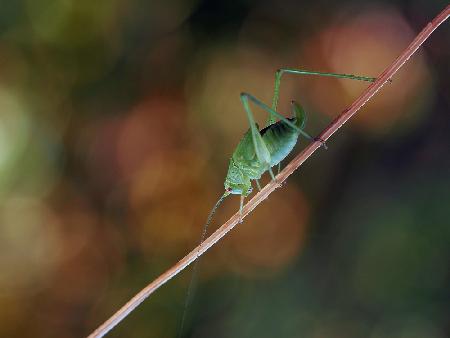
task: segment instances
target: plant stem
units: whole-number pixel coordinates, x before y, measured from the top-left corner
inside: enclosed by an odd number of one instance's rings
[[[275,190],[279,187],[279,183],[283,182],[313,154],[316,150],[322,146],[322,141],[326,141],[346,122],[369,100],[381,89],[383,85],[391,79],[395,74],[428,38],[438,26],[442,24],[449,16],[450,12],[450,5],[446,5],[448,6],[424,28],[394,62],[385,69],[377,79],[377,80],[367,87],[365,91],[324,130],[315,141],[310,144],[298,155],[277,175],[276,180],[278,183],[271,181],[248,202],[243,209],[242,219],[250,213]],[[222,238],[239,223],[239,213],[236,213],[225,223],[204,241],[178,262],[148,285],[129,301],[111,317],[94,331],[88,338],[101,337],[107,333],[119,323],[140,304],[155,291],[188,266]]]

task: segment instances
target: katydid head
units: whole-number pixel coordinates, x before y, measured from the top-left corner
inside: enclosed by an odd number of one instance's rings
[[[227,175],[224,183],[225,191],[225,195],[233,194],[237,194],[247,196],[251,193],[252,189],[251,182],[250,180],[235,163],[233,159],[231,159]]]

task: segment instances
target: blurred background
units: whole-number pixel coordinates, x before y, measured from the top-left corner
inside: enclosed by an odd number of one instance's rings
[[[447,3],[435,0],[345,1],[157,0],[3,0],[0,5],[0,337],[83,337],[90,333],[137,292],[197,245],[206,216],[223,190],[223,182],[232,152],[248,126],[238,93],[246,91],[271,104],[275,69],[282,67],[377,76]],[[320,149],[250,216],[201,259],[196,286],[182,333],[180,325],[191,269],[185,271],[154,294],[107,336],[112,337],[186,337],[441,338],[450,336],[450,234],[449,209],[450,203],[449,32],[448,23],[439,28],[389,84],[328,142],[329,150]],[[285,75],[281,88],[280,112],[289,115],[289,100],[300,101],[308,113],[307,131],[315,136],[368,85],[357,81]],[[228,197],[215,217],[210,232],[238,210],[239,197]],[[263,124],[267,114],[255,108],[256,119]],[[302,139],[290,158],[307,145]]]

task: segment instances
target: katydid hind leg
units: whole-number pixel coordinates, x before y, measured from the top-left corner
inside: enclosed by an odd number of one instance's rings
[[[272,103],[272,110],[277,111],[278,104],[279,100],[280,88],[282,75],[285,73],[299,75],[308,75],[330,77],[341,78],[362,81],[370,82],[374,82],[377,78],[371,77],[354,75],[350,74],[344,74],[324,72],[311,71],[299,69],[289,68],[282,68],[277,70],[275,74],[274,93]],[[267,121],[267,126],[276,122],[276,116],[271,113]]]

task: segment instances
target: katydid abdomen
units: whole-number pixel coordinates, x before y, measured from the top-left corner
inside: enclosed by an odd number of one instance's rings
[[[296,144],[298,139],[299,133],[283,121],[278,121],[278,122],[267,127],[261,130],[260,133],[269,151],[271,158],[270,166],[272,167],[280,163],[292,150]],[[287,119],[297,125],[295,117],[294,119]],[[253,179],[258,179],[261,177],[250,177]]]
[[[298,139],[299,133],[283,121],[279,121],[261,130],[260,134],[265,144],[270,155],[270,161],[268,164],[260,162],[257,156],[254,148],[250,128],[246,133],[239,144],[230,161],[229,171],[227,176],[227,180],[234,193],[243,191],[239,187],[243,185],[248,186],[251,180],[260,179],[262,175],[265,171],[281,162],[293,149]],[[295,119],[288,119],[292,122],[295,123]]]

